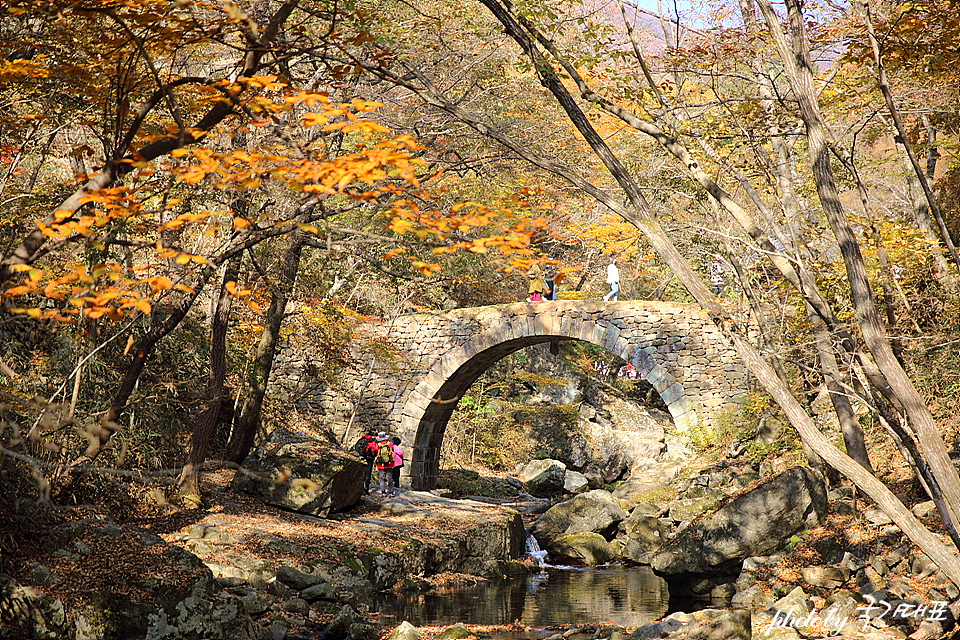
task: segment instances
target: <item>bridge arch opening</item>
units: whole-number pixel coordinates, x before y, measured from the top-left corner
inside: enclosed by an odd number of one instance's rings
[[[597,344],[622,359],[637,372],[637,380],[646,381],[657,394],[676,424],[678,419],[690,422],[690,408],[685,400],[684,389],[664,368],[657,365],[648,353],[630,348],[617,352],[602,343],[556,334],[544,334],[508,339],[487,348],[458,350],[445,356],[418,387],[405,407],[401,431],[404,441],[413,443],[408,467],[411,488],[418,490],[429,490],[436,487],[440,469],[442,447],[448,424],[461,399],[481,376],[497,362],[511,354],[531,346],[550,343],[552,349],[558,342],[575,340]]]

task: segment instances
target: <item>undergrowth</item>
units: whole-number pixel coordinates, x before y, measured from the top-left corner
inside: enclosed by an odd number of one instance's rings
[[[0,455],[0,540],[0,573],[12,573],[19,558],[37,555],[50,548],[56,542],[51,533],[65,520],[65,512],[52,508],[49,502],[42,499],[42,494],[29,464],[6,455]]]
[[[748,394],[736,408],[717,412],[713,426],[699,425],[690,429],[686,435],[695,451],[707,460],[717,461],[726,457],[731,448],[739,449],[739,456],[754,462],[761,462],[768,459],[783,456],[799,456],[801,452],[800,440],[796,433],[782,416],[769,397],[764,394]],[[770,442],[763,442],[757,438],[758,429],[765,420],[775,420],[783,427],[783,436]]]

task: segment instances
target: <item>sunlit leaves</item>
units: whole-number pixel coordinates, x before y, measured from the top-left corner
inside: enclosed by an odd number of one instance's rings
[[[177,229],[186,224],[193,223],[207,218],[215,214],[212,212],[201,212],[196,214],[190,213],[185,213],[165,223],[161,224],[158,228],[159,231]]]
[[[126,244],[138,252],[141,268],[153,273],[146,280],[120,274],[118,263],[104,259],[88,273],[87,266],[47,273],[31,272],[24,282],[16,283],[3,294],[10,298],[40,296],[68,302],[64,309],[49,314],[35,306],[22,306],[17,309],[34,317],[64,317],[80,315],[116,320],[136,312],[150,313],[150,300],[170,290],[190,290],[185,284],[173,284],[174,274],[187,275],[200,265],[219,264],[223,257],[215,252],[231,232],[250,234],[262,229],[285,224],[311,234],[321,233],[315,225],[274,216],[267,210],[248,216],[185,206],[184,198],[166,198],[162,213],[146,205],[155,195],[149,188],[120,186],[84,194],[80,211],[59,210],[45,223],[38,224],[41,232],[53,241],[83,240],[90,249],[105,253],[109,240],[122,233]],[[423,161],[412,156],[419,147],[410,136],[389,137],[386,128],[361,118],[381,105],[357,99],[334,105],[324,93],[290,92],[273,75],[241,78],[223,89],[233,93],[236,87],[261,90],[270,105],[254,111],[261,113],[300,110],[308,104],[324,130],[337,132],[347,144],[347,151],[328,158],[325,147],[275,144],[222,149],[216,145],[177,147],[158,168],[189,189],[208,188],[211,194],[221,190],[254,192],[269,182],[300,194],[335,195],[368,202],[399,196],[408,185],[417,185]],[[189,250],[164,241],[169,237],[194,237],[196,249]],[[235,287],[230,293],[246,302],[256,313],[260,310],[247,291]],[[137,161],[139,179],[146,180],[157,170],[150,163]],[[439,266],[424,261],[414,267],[424,274],[433,273]],[[268,120],[250,122],[251,126],[264,126]]]
[[[412,200],[398,200],[393,203],[387,228],[400,236],[409,234],[420,240],[430,239],[439,244],[429,250],[434,255],[454,254],[460,251],[477,254],[496,253],[501,267],[507,272],[526,264],[527,258],[532,254],[532,239],[546,232],[549,220],[544,217],[528,217],[523,204],[517,207],[525,215],[515,216],[516,212],[504,205],[492,207],[469,201],[454,204],[447,211],[423,210]],[[427,262],[412,254],[406,256],[412,268],[424,275],[430,275],[440,269],[440,265]],[[385,260],[405,254],[406,250],[394,249],[386,254]],[[493,222],[499,225],[513,217],[513,223],[493,230]],[[478,233],[478,237],[465,237]]]
[[[296,227],[303,232],[310,233],[315,235],[319,234],[319,229],[314,225],[302,223],[296,223]]]
[[[440,264],[435,264],[427,263],[421,260],[414,260],[410,263],[412,267],[425,276],[429,276],[441,269]]]
[[[106,317],[115,321],[140,313],[148,314],[152,311],[150,297],[174,288],[173,282],[167,276],[152,276],[145,278],[133,278],[128,276],[122,266],[114,262],[95,263],[92,267],[77,264],[57,274],[48,274],[39,269],[25,268],[27,278],[22,284],[8,289],[2,293],[5,298],[24,298],[28,299],[40,297],[57,302],[52,305],[13,307],[11,311],[39,319],[51,319],[68,322],[75,320],[81,314],[91,319]]]
[[[345,194],[361,199],[373,199],[381,195],[379,191],[354,188],[357,183],[369,186],[391,178],[414,184],[418,181],[416,172],[424,163],[410,154],[420,148],[410,136],[385,137],[389,130],[373,122],[361,120],[357,114],[374,110],[379,104],[355,99],[348,103],[332,105],[325,95],[300,91],[283,97],[283,108],[289,109],[300,102],[325,107],[319,111],[306,113],[301,118],[301,124],[308,126],[321,125],[325,131],[338,130],[353,141],[354,151],[335,157],[304,155],[303,149],[284,147],[253,149],[237,149],[227,152],[217,152],[210,148],[179,148],[171,154],[185,162],[168,167],[179,180],[188,184],[198,184],[209,178],[219,188],[257,189],[267,179],[279,180],[295,191],[323,194]]]
[[[45,78],[49,76],[49,70],[42,64],[33,61],[18,59],[12,60],[4,60],[0,61],[0,85],[15,79],[20,79],[25,77],[38,78]]]
[[[252,296],[253,291],[238,285],[235,281],[228,281],[224,286],[229,295],[240,300],[249,306],[254,313],[261,313],[261,310],[259,306]]]

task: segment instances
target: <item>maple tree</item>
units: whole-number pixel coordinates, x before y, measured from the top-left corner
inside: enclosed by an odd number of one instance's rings
[[[1,37],[6,58],[0,73],[5,139],[1,160],[7,168],[3,185],[6,247],[0,267],[7,310],[42,322],[77,323],[88,343],[74,375],[74,406],[84,362],[107,343],[127,333],[126,353],[133,354],[106,411],[85,425],[88,448],[66,466],[62,489],[68,488],[76,470],[93,461],[111,439],[157,345],[179,327],[199,299],[213,300],[208,388],[181,483],[186,494],[196,493],[197,479],[224,397],[226,328],[233,298],[246,303],[259,316],[257,282],[276,279],[253,256],[257,247],[276,247],[284,236],[292,236],[266,315],[250,325],[262,333],[229,448],[232,459],[241,460],[252,443],[291,284],[301,266],[299,250],[310,248],[354,254],[356,244],[373,243],[373,253],[360,256],[393,279],[435,278],[442,262],[463,255],[484,256],[485,269],[507,271],[529,264],[530,244],[545,222],[525,200],[528,192],[460,201],[443,194],[456,184],[421,158],[425,149],[409,135],[393,135],[375,116],[382,104],[358,98],[350,67],[314,63],[316,46],[366,42],[363,14],[335,3],[288,1],[265,7],[194,2],[67,0],[44,4],[10,2]],[[247,255],[258,277],[241,282]],[[423,179],[438,184],[433,192],[422,188]],[[274,265],[269,249],[259,259]],[[337,277],[328,297],[345,281]]]
[[[946,305],[957,282],[943,223],[935,236],[911,219],[936,191],[922,186],[937,176],[933,139],[921,116],[906,118],[908,137],[926,130],[928,161],[911,198],[887,196],[890,162],[874,163],[873,146],[892,130],[875,118],[879,70],[887,69],[894,116],[899,82],[928,55],[905,46],[919,31],[917,15],[946,16],[950,1],[879,7],[871,16],[790,2],[780,16],[766,2],[737,2],[713,17],[724,24],[709,34],[689,30],[658,55],[647,53],[633,24],[638,15],[625,3],[598,13],[578,4],[469,2],[455,21],[436,3],[376,3],[339,9],[319,3],[280,2],[268,10],[187,2],[172,6],[147,0],[120,5],[86,1],[40,7],[13,3],[4,42],[25,54],[8,56],[0,73],[11,142],[4,141],[5,192],[8,250],[0,267],[12,308],[40,320],[80,320],[95,331],[109,321],[133,322],[132,361],[104,419],[88,428],[90,461],[111,437],[150,353],[204,295],[217,301],[205,411],[182,482],[191,493],[223,395],[224,318],[230,297],[249,302],[261,341],[246,346],[254,363],[229,451],[235,461],[246,455],[257,426],[284,309],[303,263],[346,261],[307,285],[326,306],[352,280],[358,306],[387,315],[388,307],[465,300],[516,299],[508,280],[537,258],[583,268],[580,289],[606,253],[628,256],[657,295],[673,277],[714,316],[808,443],[812,462],[822,458],[864,487],[925,549],[934,543],[874,478],[851,396],[894,432],[942,508],[943,521],[953,530],[959,486],[934,423],[899,362],[898,343],[886,337],[910,313],[910,292],[937,285]],[[804,398],[821,384],[831,397],[850,461],[810,423]],[[711,261],[724,262],[734,282],[728,299],[718,301],[704,282]],[[811,45],[829,53],[836,66],[813,68]],[[82,103],[48,101],[48,89],[85,96]],[[956,32],[949,18],[929,42],[951,41]],[[893,35],[876,54],[869,25]],[[761,340],[751,344],[742,319],[751,315]],[[360,270],[382,274],[376,285],[360,287]],[[59,176],[42,175],[49,156],[59,159]],[[227,275],[242,256],[249,276]],[[772,308],[796,321],[767,323]],[[941,129],[950,130],[949,118],[929,114]],[[262,318],[254,298],[271,306]],[[839,39],[853,44],[836,54]],[[505,47],[503,29],[517,48]]]

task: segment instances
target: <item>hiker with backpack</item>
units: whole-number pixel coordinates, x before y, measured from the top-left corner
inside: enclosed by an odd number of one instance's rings
[[[365,495],[369,493],[369,489],[376,453],[376,441],[373,433],[373,429],[368,429],[367,433],[363,433],[353,447],[354,452],[364,460],[365,464],[364,478],[363,482]]]
[[[380,431],[376,438],[376,452],[375,464],[378,471],[381,495],[387,495],[396,493],[394,486],[394,478],[392,470],[394,466],[394,445],[384,431]]]

